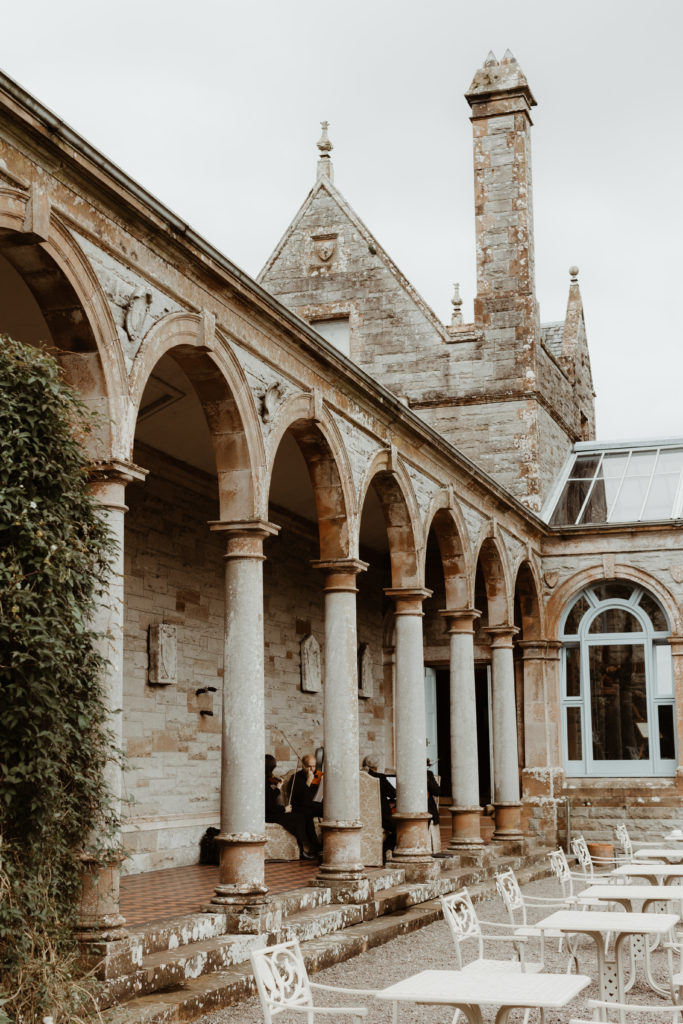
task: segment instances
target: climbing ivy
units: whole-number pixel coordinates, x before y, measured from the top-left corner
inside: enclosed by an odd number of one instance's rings
[[[85,408],[61,378],[57,362],[42,352],[0,335],[0,1012],[19,1022],[39,1021],[46,1013],[63,1022],[83,1013],[83,990],[78,980],[78,959],[74,936],[80,903],[80,857],[97,836],[100,848],[91,852],[101,858],[118,825],[105,778],[105,768],[116,755],[112,750],[102,683],[104,663],[90,621],[108,573],[113,542],[88,486],[88,462],[82,442],[90,428]]]

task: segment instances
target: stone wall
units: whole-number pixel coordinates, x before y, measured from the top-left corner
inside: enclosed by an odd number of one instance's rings
[[[129,487],[125,537],[124,748],[128,759],[124,796],[131,799],[123,841],[132,854],[123,871],[134,872],[197,862],[199,839],[208,825],[217,825],[219,816],[224,599],[224,540],[208,530],[207,521],[217,518],[216,504],[209,496],[211,485],[207,478],[204,491],[183,486],[179,469],[158,455],[146,450],[139,458],[151,471],[145,483]],[[311,633],[320,644],[324,666],[323,576],[309,564],[320,553],[316,536],[308,529],[296,530],[274,509],[274,521],[284,523],[281,533],[266,544],[264,565],[266,744],[284,770],[297,764],[281,733],[302,755],[323,743],[323,693],[302,693],[300,641]],[[382,676],[383,570],[370,567],[358,591],[358,641],[371,646],[375,684],[371,697],[359,698],[360,752],[377,754],[382,764],[385,758],[385,706]],[[148,628],[163,622],[177,629],[177,681],[169,685],[149,684]],[[197,695],[195,690],[215,686],[216,692]]]

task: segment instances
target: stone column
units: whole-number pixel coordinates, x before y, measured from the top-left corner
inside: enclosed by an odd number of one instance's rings
[[[220,835],[216,836],[220,846],[219,881],[208,909],[213,912],[222,912],[231,918],[231,926],[241,931],[259,931],[267,927],[264,873],[265,819],[265,780],[263,768],[265,753],[264,688],[263,542],[280,529],[264,520],[210,523],[212,531],[226,532],[224,671],[222,724]]]
[[[683,735],[683,635],[672,634],[668,641],[671,647],[673,683],[675,699],[674,713],[676,734],[678,738],[677,748],[678,754],[678,762],[676,770],[676,779],[678,792],[683,794],[683,743],[680,739]]]
[[[346,901],[366,899],[369,889],[361,856],[360,839],[358,685],[356,610],[356,575],[367,568],[367,564],[350,558],[331,561],[315,561],[311,564],[325,573],[325,641],[324,718],[323,839],[323,860],[317,879],[318,884],[332,887],[335,896]]]
[[[429,832],[430,815],[427,810],[426,724],[424,687],[424,658],[423,653],[422,602],[432,591],[421,589],[388,589],[384,592],[395,601],[395,647],[396,667],[395,694],[397,799],[395,819],[397,827],[397,843],[392,859],[406,871],[408,881],[426,880],[439,874],[439,864],[432,859]]]
[[[560,707],[559,660],[561,646],[559,642],[538,639],[517,642],[522,651],[524,706],[524,767],[522,773],[524,811],[533,814],[534,821],[533,830],[535,835],[544,837],[549,844],[556,841],[558,823],[558,811],[564,802],[563,792],[564,776],[561,754],[561,716],[556,712]]]
[[[518,631],[516,627],[508,626],[491,627],[486,630],[491,637],[492,671],[493,737],[494,783],[494,802],[496,814],[496,828],[493,836],[495,840],[518,839],[524,837],[521,828],[521,806],[518,773],[517,732],[515,694],[515,680],[513,658],[513,638]]]
[[[99,649],[106,662],[104,684],[105,697],[109,710],[108,729],[113,738],[113,747],[120,750],[123,745],[122,708],[123,704],[124,522],[127,509],[124,500],[126,485],[134,480],[143,481],[148,472],[118,459],[93,470],[91,488],[102,507],[102,512],[114,540],[110,574],[91,626],[100,636]],[[82,858],[83,871],[78,936],[84,944],[86,962],[98,965],[98,974],[104,977],[114,976],[123,965],[122,958],[127,957],[128,941],[119,906],[119,872],[120,858],[116,857],[104,867],[85,852]],[[120,813],[122,774],[118,759],[112,759],[106,771],[107,785],[114,798],[116,814]],[[113,850],[121,849],[121,837],[119,833],[107,839]]]
[[[440,613],[446,620],[450,639],[450,717],[452,796],[452,835],[449,850],[456,851],[483,846],[480,828],[480,818],[476,702],[474,667],[474,623],[481,613],[474,609],[456,610],[445,610]]]

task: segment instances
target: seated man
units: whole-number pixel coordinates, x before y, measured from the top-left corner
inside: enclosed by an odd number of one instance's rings
[[[274,755],[265,754],[265,821],[279,824],[294,836],[299,846],[300,858],[306,860],[316,859],[316,849],[309,853],[304,848],[308,835],[305,818],[301,813],[287,810],[283,805],[281,790],[282,780],[273,774],[277,764]]]
[[[385,834],[383,845],[383,852],[385,856],[388,850],[394,850],[396,843],[396,827],[393,817],[393,810],[396,799],[396,792],[394,787],[386,776],[378,771],[378,759],[373,755],[366,755],[363,760],[362,767],[371,777],[379,779],[380,788],[381,823]]]
[[[309,754],[302,758],[302,767],[294,776],[291,794],[292,811],[301,815],[304,821],[308,845],[314,855],[319,857],[321,849],[315,828],[315,819],[323,817],[323,802],[315,799],[319,789],[321,773],[316,771],[316,762],[315,755]]]

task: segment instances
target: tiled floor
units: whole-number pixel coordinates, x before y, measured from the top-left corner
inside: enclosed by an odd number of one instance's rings
[[[218,870],[216,866],[192,865],[121,877],[120,891],[121,912],[129,927],[136,927],[176,916],[200,911],[211,899],[218,879]],[[265,881],[270,891],[274,893],[286,891],[307,885],[317,872],[317,863],[305,861],[294,861],[285,863],[267,863],[265,867]],[[451,832],[449,815],[442,814],[441,835],[442,850],[449,843]]]

